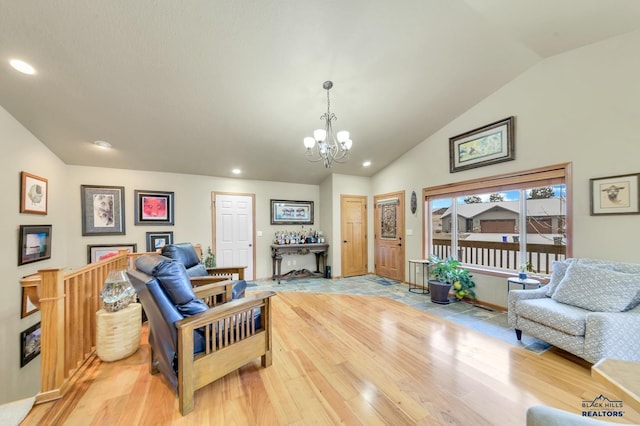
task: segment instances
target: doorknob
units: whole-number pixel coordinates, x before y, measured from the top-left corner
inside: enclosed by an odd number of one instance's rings
[[[349,241],[345,240],[344,239],[343,243],[347,243]]]
[[[402,246],[402,244],[400,243],[396,244],[399,246]]]
[[[249,247],[252,247],[252,244],[250,242]]]

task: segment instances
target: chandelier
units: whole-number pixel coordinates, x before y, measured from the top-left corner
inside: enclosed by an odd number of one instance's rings
[[[324,129],[318,129],[313,132],[313,137],[305,137],[304,142],[307,152],[307,160],[314,162],[323,161],[324,166],[328,168],[332,167],[332,162],[343,163],[348,160],[352,143],[349,132],[347,131],[340,131],[334,136],[332,126],[332,122],[337,119],[335,115],[330,112],[330,104],[329,91],[333,86],[332,81],[325,81],[322,86],[327,92],[327,112],[322,115],[320,119],[325,121]]]

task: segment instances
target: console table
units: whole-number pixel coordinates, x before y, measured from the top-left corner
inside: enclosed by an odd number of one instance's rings
[[[271,245],[272,259],[272,280],[277,280],[279,284],[282,276],[281,270],[282,256],[285,254],[291,254],[304,255],[312,253],[316,256],[316,274],[322,274],[326,266],[326,260],[329,244],[323,243],[308,243],[306,244],[277,244]],[[320,269],[320,262],[322,259],[322,269]]]

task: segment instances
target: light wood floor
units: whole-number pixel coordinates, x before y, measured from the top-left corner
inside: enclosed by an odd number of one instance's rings
[[[539,355],[494,339],[384,297],[280,292],[273,300],[273,365],[265,369],[256,361],[195,393],[195,411],[184,417],[180,416],[176,397],[160,375],[151,376],[148,371],[148,346],[144,337],[140,350],[128,359],[106,364],[95,358],[88,366],[86,372],[59,402],[37,405],[22,424],[109,425],[282,425],[332,424],[365,425],[387,424],[462,425],[524,425],[526,408],[542,403],[579,414],[583,400],[592,400],[601,394],[613,399],[618,397],[591,378],[588,364],[554,350]],[[640,414],[626,407],[622,423],[640,423]]]

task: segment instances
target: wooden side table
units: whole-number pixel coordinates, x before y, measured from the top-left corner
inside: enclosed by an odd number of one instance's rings
[[[108,312],[102,309],[96,312],[96,318],[97,329],[96,338],[96,353],[101,360],[109,362],[119,360],[128,357],[137,351],[140,345],[141,333],[141,319],[142,311],[140,303],[131,303],[127,308],[114,312]]]

